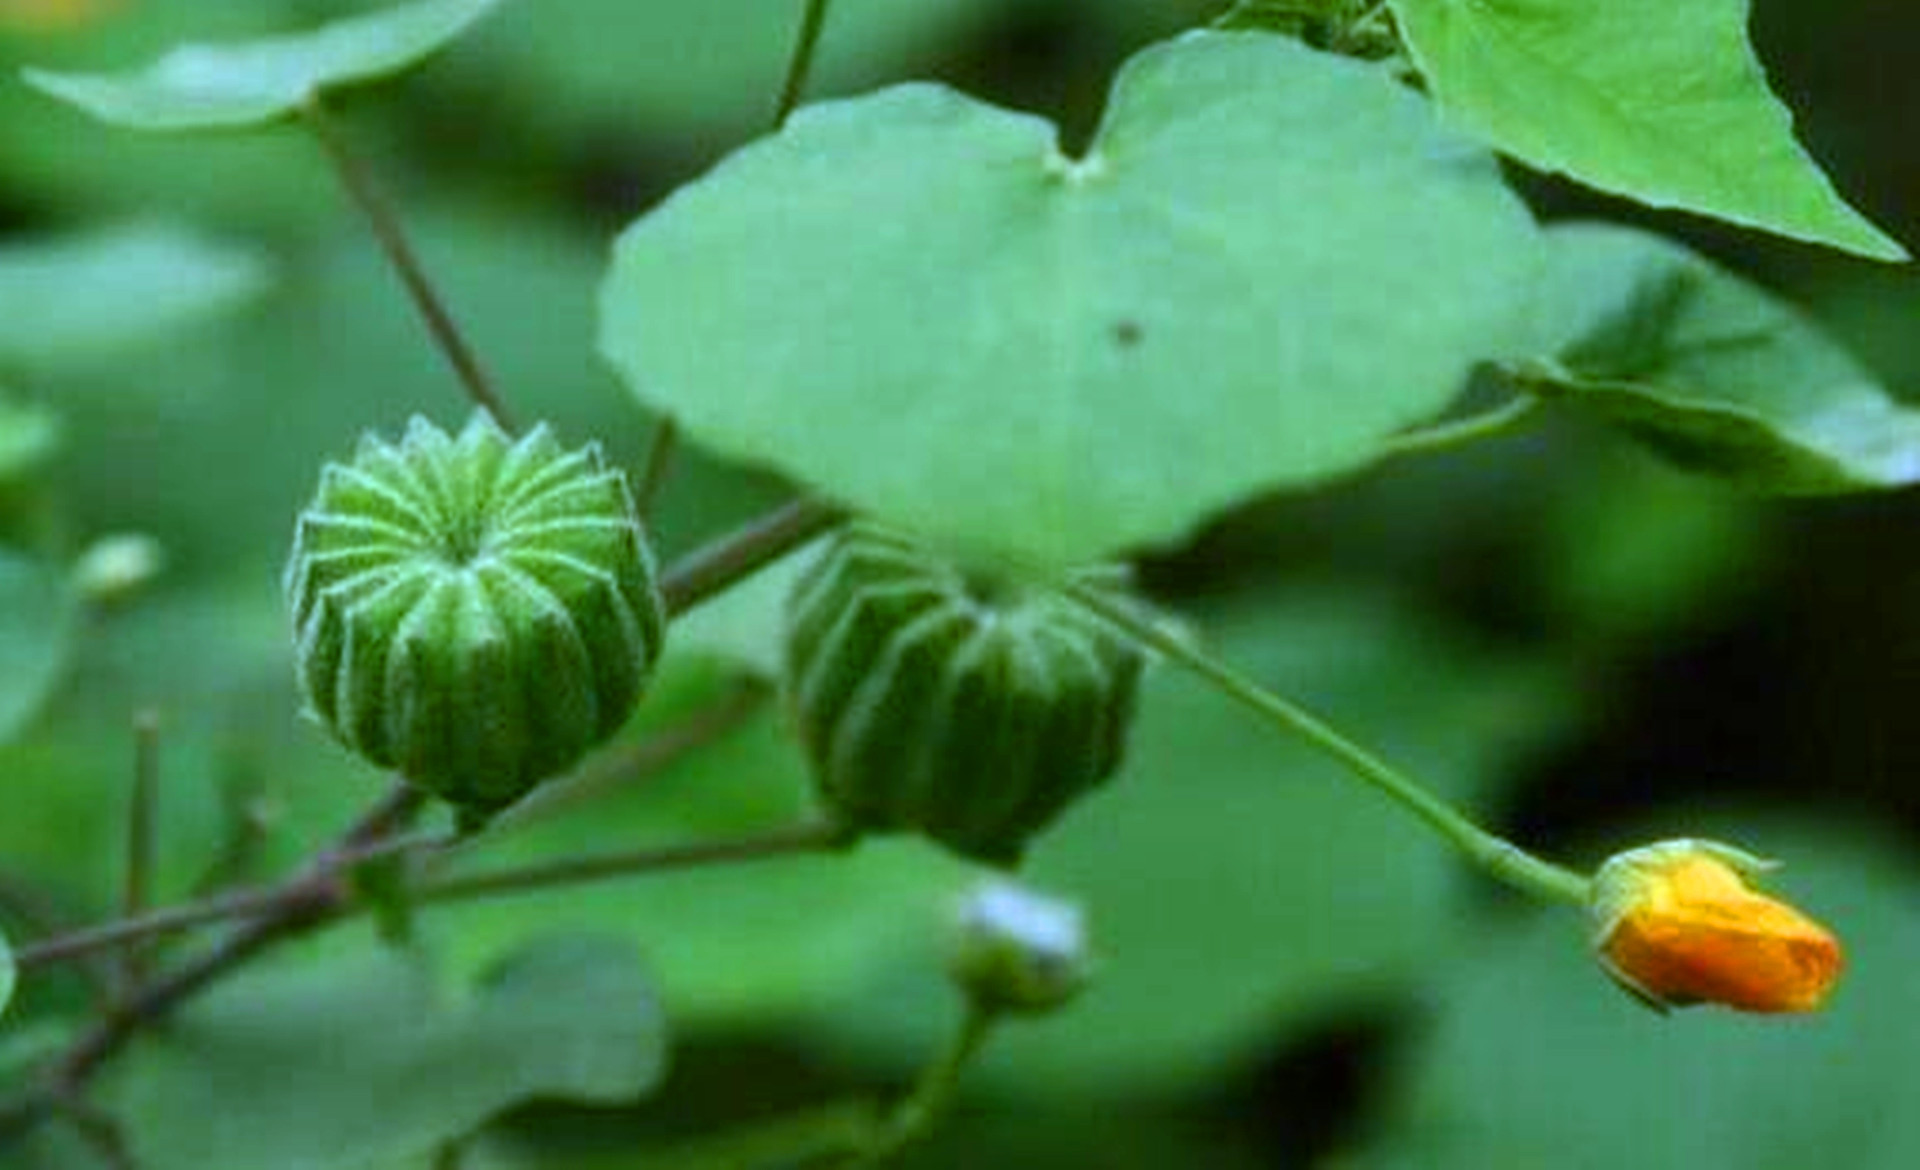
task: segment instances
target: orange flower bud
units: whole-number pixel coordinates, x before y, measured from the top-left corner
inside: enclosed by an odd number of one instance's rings
[[[1715,842],[1676,839],[1624,852],[1606,861],[1594,878],[1591,904],[1596,923],[1594,943],[1604,969],[1624,988],[1659,1010],[1708,1002],[1761,1013],[1808,1012],[1822,1005],[1844,965],[1839,943],[1829,931],[1794,908],[1760,892],[1752,880],[1773,864]]]

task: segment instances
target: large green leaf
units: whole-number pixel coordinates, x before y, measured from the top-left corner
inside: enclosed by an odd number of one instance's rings
[[[1770,884],[1835,927],[1848,948],[1849,970],[1827,1010],[1806,1019],[1744,1017],[1709,1007],[1656,1016],[1617,991],[1588,958],[1583,921],[1560,910],[1478,931],[1461,928],[1459,964],[1429,984],[1433,1020],[1408,1060],[1387,1118],[1390,1150],[1347,1163],[1357,1167],[1409,1166],[1432,1170],[1550,1165],[1575,1170],[1695,1170],[1702,1167],[1790,1167],[1827,1164],[1857,1170],[1898,1170],[1920,1164],[1920,1129],[1910,1103],[1920,1068],[1920,988],[1912,976],[1920,957],[1912,910],[1919,890],[1910,857],[1871,835],[1809,829],[1722,815],[1716,822],[1742,826],[1738,840],[1786,862]]]
[[[1680,208],[1882,259],[1905,259],[1907,251],[1846,204],[1794,137],[1790,112],[1773,96],[1746,37],[1747,0],[1391,0],[1416,62],[1443,106],[1458,120],[1526,163],[1656,206]]]
[[[417,961],[380,949],[345,960],[270,964],[219,986],[131,1049],[115,1097],[139,1165],[156,1170],[345,1170],[423,1154],[512,1105],[536,1097],[611,1103],[630,1101],[655,1086],[664,1070],[665,1029],[650,986],[628,947],[594,939],[559,937],[535,944],[505,963],[464,1000],[429,978]]]
[[[367,82],[406,70],[446,44],[496,5],[500,0],[417,0],[377,12],[338,20],[305,33],[229,43],[179,45],[145,68],[125,73],[69,73],[29,69],[23,75],[30,84],[107,122],[140,130],[173,131],[226,129],[259,126],[295,114],[303,104],[326,89]]]
[[[1502,350],[1533,273],[1535,230],[1485,155],[1440,130],[1426,104],[1374,68],[1262,34],[1196,34],[1139,54],[1117,80],[1102,129],[1080,160],[1063,155],[1051,124],[922,84],[807,109],[782,134],[748,147],[629,228],[619,242],[602,297],[601,348],[640,397],[678,416],[692,435],[726,453],[773,465],[846,502],[963,548],[1058,565],[1178,537],[1212,512],[1263,489],[1311,482],[1368,462],[1389,433],[1442,407],[1473,360]]]
[[[141,223],[101,229],[80,235],[6,242],[0,253],[0,366],[37,370],[100,362],[103,358],[164,339],[178,331],[234,309],[262,291],[267,283],[267,266],[255,251],[210,239],[186,229],[155,223]]]
[[[76,602],[65,575],[58,567],[13,549],[0,546],[0,744],[16,736],[35,715],[58,680],[72,648]]]
[[[1099,964],[1090,990],[1056,1016],[1008,1027],[982,1058],[981,1077],[1025,1095],[1176,1092],[1218,1082],[1292,1029],[1399,994],[1445,945],[1461,908],[1466,867],[1412,818],[1300,743],[1267,726],[1183,671],[1163,664],[1147,681],[1126,767],[1108,788],[1074,809],[1035,849],[1026,874],[1040,887],[1083,900]],[[1301,700],[1447,797],[1472,805],[1516,758],[1563,724],[1563,690],[1552,674],[1460,643],[1380,599],[1326,591],[1244,605],[1207,624],[1215,651],[1264,683]],[[902,1056],[930,1051],[954,1010],[930,952],[890,984],[866,988],[832,1027]]]
[[[1551,262],[1540,346],[1556,357],[1522,373],[1529,388],[1614,423],[1680,465],[1756,489],[1788,493],[1821,493],[1899,486],[1920,479],[1920,412],[1894,401],[1871,375],[1816,325],[1767,292],[1659,237],[1629,229],[1589,224],[1554,228],[1548,233]]]

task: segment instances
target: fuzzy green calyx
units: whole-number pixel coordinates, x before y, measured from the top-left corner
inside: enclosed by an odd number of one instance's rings
[[[299,679],[310,714],[347,748],[455,804],[468,822],[484,820],[612,734],[629,715],[661,649],[665,626],[653,559],[622,474],[606,465],[596,444],[567,451],[544,425],[515,440],[482,411],[455,437],[416,416],[398,445],[367,435],[350,462],[327,465],[314,501],[301,517],[284,582],[297,637]]]
[[[853,830],[919,831],[968,858],[999,865],[1016,863],[1029,841],[1079,797],[1109,777],[1119,765],[1143,660],[1136,647],[1075,604],[1047,590],[970,578],[959,569],[886,533],[859,527],[837,537],[797,584],[789,600],[785,696],[824,803]]]

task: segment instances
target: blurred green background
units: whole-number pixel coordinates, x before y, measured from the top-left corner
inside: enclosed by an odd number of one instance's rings
[[[1763,1167],[1920,1165],[1920,980],[1920,785],[1920,511],[1909,493],[1802,503],[1753,501],[1669,471],[1610,437],[1559,423],[1470,452],[1396,463],[1311,497],[1258,501],[1142,569],[1145,585],[1214,634],[1224,654],[1540,850],[1583,864],[1653,836],[1717,835],[1786,861],[1782,886],[1844,935],[1853,969],[1828,1013],[1763,1022],[1705,1011],[1657,1020],[1614,992],[1586,960],[1579,924],[1483,885],[1402,817],[1170,670],[1153,678],[1128,770],[1038,851],[1034,880],[1087,902],[1104,958],[1099,985],[1075,1011],[1004,1035],[969,1081],[958,1115],[904,1164],[926,1167]],[[165,717],[164,897],[283,867],[340,825],[380,784],[297,719],[276,574],[318,463],[418,411],[453,424],[467,407],[314,151],[292,130],[236,139],[144,139],[97,128],[19,85],[15,65],[127,65],[178,39],[280,30],[366,4],[296,0],[76,0],[0,8],[0,269],[55,242],[97,249],[123,284],[81,286],[82,308],[127,322],[111,340],[59,338],[58,289],[0,279],[0,738],[0,885],[10,934],[105,913],[116,884],[133,710],[157,705]],[[766,124],[798,0],[514,0],[416,77],[347,102],[344,121],[403,205],[425,257],[513,403],[637,466],[651,424],[593,355],[592,298],[612,232]],[[550,1170],[717,1164],[711,1134],[903,1085],[956,1010],[937,973],[940,913],[965,872],[915,844],[890,842],[859,853],[435,911],[423,941],[443,969],[464,977],[552,932],[612,932],[639,945],[674,1026],[674,1070],[661,1093],[631,1109],[532,1105],[486,1131],[472,1166]],[[1197,0],[839,0],[825,40],[819,94],[931,76],[1087,131],[1124,56],[1213,12]],[[1909,245],[1919,240],[1920,14],[1891,2],[1758,0],[1753,35],[1810,148],[1856,204]],[[506,834],[491,861],[712,835],[787,817],[805,798],[799,765],[766,712],[665,775]],[[1544,216],[1605,215],[1654,224],[1789,294],[1851,343],[1898,393],[1920,398],[1920,282],[1911,273],[1606,201],[1557,182],[1515,175]],[[713,694],[764,652],[773,589],[747,590],[684,634],[634,736]],[[687,453],[664,494],[657,529],[669,557],[783,496],[778,482]],[[68,596],[61,569],[100,536],[127,530],[159,539],[165,572],[128,600],[84,604]],[[66,980],[34,980],[13,1019],[60,1021],[81,1002]],[[290,958],[323,964],[369,945],[348,930]]]

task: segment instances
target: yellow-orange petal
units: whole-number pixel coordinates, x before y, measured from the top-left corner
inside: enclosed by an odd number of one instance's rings
[[[1664,1007],[1709,1002],[1753,1012],[1806,1012],[1820,1007],[1831,991],[1844,965],[1840,945],[1830,931],[1791,906],[1757,891],[1748,878],[1762,863],[1712,842],[1666,842],[1620,855],[1603,867],[1595,882],[1595,909],[1601,920],[1595,941],[1607,971],[1630,989]]]

